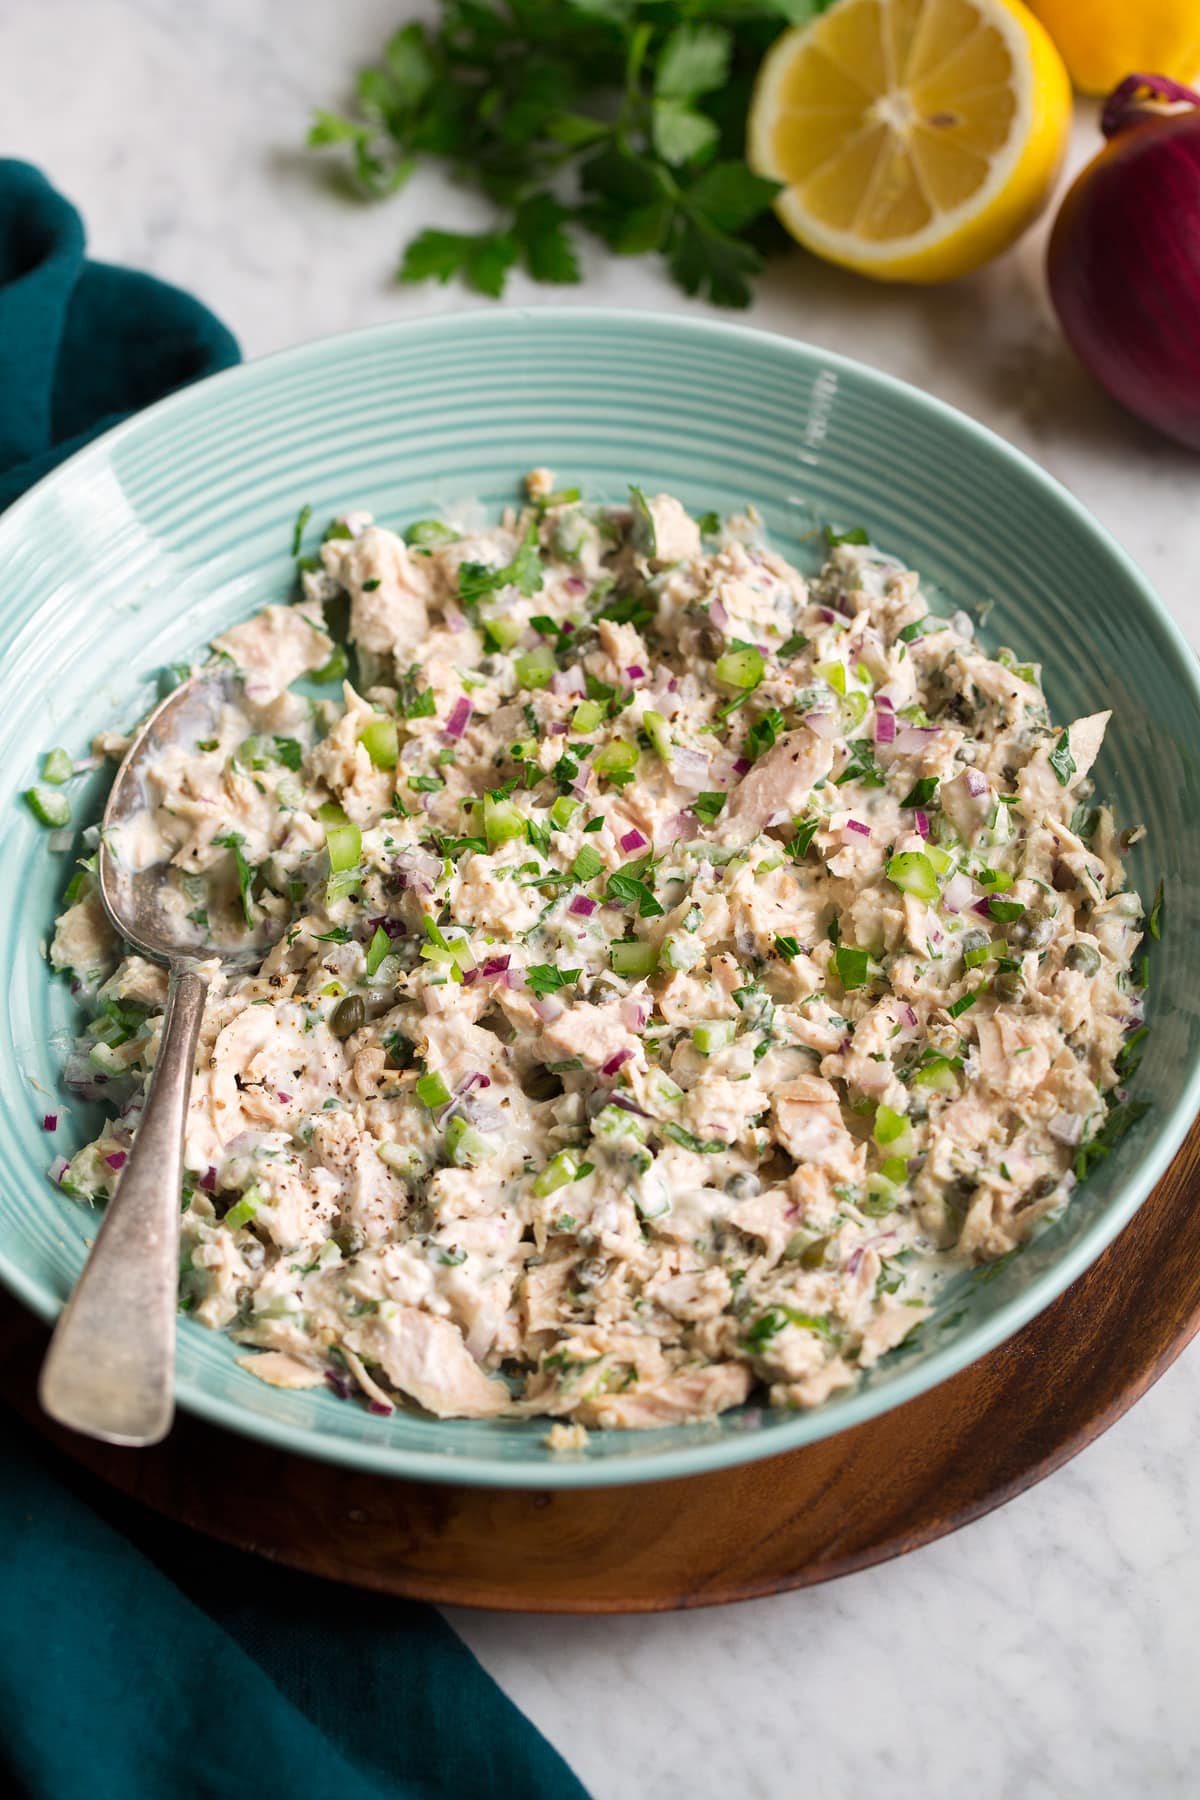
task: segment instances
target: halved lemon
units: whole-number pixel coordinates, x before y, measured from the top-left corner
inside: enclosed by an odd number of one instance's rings
[[[758,172],[787,184],[775,205],[790,234],[818,255],[880,280],[927,283],[948,280],[976,267],[1012,243],[1047,200],[1063,154],[1070,122],[1071,88],[1065,65],[1045,30],[1018,0],[841,0],[810,23],[787,31],[775,42],[760,71],[748,121],[748,158]]]

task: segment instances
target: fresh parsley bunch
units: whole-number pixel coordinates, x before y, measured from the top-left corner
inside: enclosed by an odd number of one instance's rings
[[[423,156],[443,159],[464,184],[478,188],[498,209],[495,228],[477,234],[425,229],[408,243],[397,275],[404,281],[461,279],[476,292],[496,297],[517,263],[540,282],[579,282],[575,233],[586,227],[620,255],[660,251],[679,286],[723,306],[745,307],[775,225],[766,213],[777,185],[752,173],[744,159],[745,126],[753,80],[763,52],[786,24],[812,16],[830,0],[443,0],[437,25],[407,24],[392,36],[380,63],[359,73],[353,115],[320,111],[309,133],[310,146],[347,148],[357,186],[382,198],[401,187]]]

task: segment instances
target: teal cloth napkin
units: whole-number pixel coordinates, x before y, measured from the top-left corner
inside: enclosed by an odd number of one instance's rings
[[[275,1800],[587,1800],[583,1787],[433,1610],[344,1590],[209,1543],[102,1492],[10,1420],[0,1432],[0,1791],[50,1800]],[[78,212],[29,165],[0,158],[0,508],[97,433],[175,388],[239,360],[232,335],[193,298],[147,276],[87,261]]]

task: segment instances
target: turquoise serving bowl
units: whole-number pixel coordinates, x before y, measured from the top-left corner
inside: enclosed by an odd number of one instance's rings
[[[873,539],[920,570],[945,607],[987,608],[984,638],[1044,662],[1052,714],[1062,721],[1108,706],[1115,714],[1096,779],[1126,823],[1145,822],[1149,833],[1130,858],[1131,878],[1146,897],[1165,881],[1164,942],[1152,946],[1151,1033],[1135,1088],[1154,1108],[1087,1182],[1059,1221],[1003,1266],[957,1281],[912,1347],[893,1354],[855,1389],[806,1414],[747,1407],[708,1424],[594,1436],[583,1454],[548,1453],[542,1424],[379,1418],[326,1392],[278,1393],[239,1368],[231,1340],[181,1319],[177,1385],[180,1404],[211,1421],[291,1450],[386,1474],[509,1486],[578,1487],[684,1476],[791,1449],[876,1416],[945,1379],[1008,1337],[1070,1284],[1117,1234],[1166,1168],[1197,1108],[1200,1083],[1200,684],[1192,654],[1139,571],[1068,493],[997,437],[918,391],[821,350],[726,324],[581,309],[539,309],[435,317],[315,343],[215,377],[158,405],[89,446],[0,517],[0,917],[10,997],[0,1043],[0,1280],[46,1320],[56,1315],[82,1265],[97,1218],[48,1181],[50,1161],[85,1142],[95,1121],[59,1085],[76,1009],[44,954],[73,856],[54,853],[20,796],[37,777],[39,752],[60,743],[82,757],[94,732],[130,722],[148,705],[163,666],[194,653],[219,629],[290,590],[292,522],[304,502],[319,520],[351,504],[397,524],[471,498],[493,509],[516,497],[522,472],[541,463],[594,498],[623,499],[629,482],[679,495],[695,512],[757,504],[778,548],[811,567],[819,524],[866,525]],[[99,772],[71,788],[76,822],[97,818],[105,780]],[[61,1111],[58,1131],[41,1130],[46,1111]]]

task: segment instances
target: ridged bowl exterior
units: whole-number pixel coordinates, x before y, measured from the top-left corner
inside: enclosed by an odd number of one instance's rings
[[[1053,717],[1063,721],[1106,706],[1115,711],[1097,785],[1149,833],[1129,862],[1145,898],[1165,879],[1164,942],[1154,948],[1148,1049],[1134,1090],[1154,1099],[1153,1113],[1096,1172],[1060,1221],[991,1279],[959,1283],[911,1350],[894,1355],[854,1391],[803,1415],[746,1409],[709,1424],[594,1437],[585,1455],[555,1456],[543,1448],[544,1425],[376,1417],[325,1392],[277,1393],[238,1368],[231,1340],[182,1319],[177,1383],[181,1404],[221,1424],[300,1452],[382,1472],[498,1485],[583,1486],[686,1475],[793,1448],[882,1412],[965,1366],[1031,1318],[1098,1256],[1163,1172],[1197,1107],[1200,1040],[1200,763],[1200,688],[1191,652],[1138,571],[1069,494],[991,433],[907,386],[820,350],[724,324],[579,309],[464,313],[388,326],[303,347],[216,377],[162,403],[88,447],[0,518],[0,924],[10,1000],[0,1042],[0,1279],[46,1319],[57,1313],[81,1265],[97,1219],[47,1181],[50,1160],[87,1140],[89,1114],[59,1086],[75,1008],[44,952],[72,857],[54,854],[19,796],[37,778],[39,753],[58,743],[83,756],[93,732],[132,720],[152,699],[157,671],[290,587],[290,532],[299,505],[312,504],[315,523],[351,504],[397,525],[468,498],[493,509],[516,497],[522,471],[541,463],[594,498],[623,499],[628,482],[677,494],[696,512],[757,504],[776,544],[803,566],[813,565],[820,524],[866,525],[874,540],[921,570],[943,610],[989,606],[984,638],[1044,662]],[[72,788],[77,821],[97,817],[105,777]],[[42,1113],[70,1106],[55,1136],[41,1130]]]

